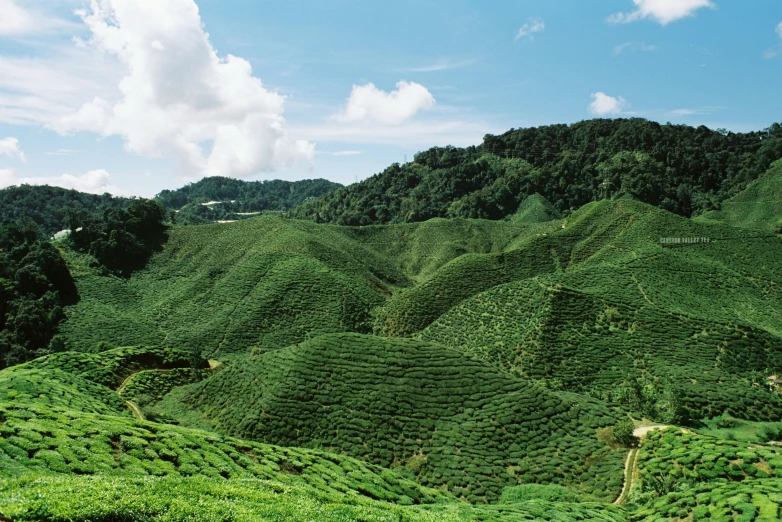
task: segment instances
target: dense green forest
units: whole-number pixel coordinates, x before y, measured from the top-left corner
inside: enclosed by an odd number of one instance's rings
[[[133,199],[127,208],[117,208],[107,209],[100,213],[90,214],[75,212],[69,212],[71,234],[67,241],[79,252],[90,254],[104,267],[118,275],[127,276],[133,271],[144,267],[152,254],[161,250],[166,239],[165,210],[159,202],[151,200]]]
[[[293,208],[309,198],[320,197],[342,186],[322,179],[294,181],[271,180],[252,182],[222,177],[209,177],[175,190],[164,190],[154,198],[162,203],[166,209],[177,213],[167,212],[166,219],[178,224],[197,224],[210,223],[221,220],[237,220],[268,211],[282,212]],[[134,198],[115,197],[109,194],[95,195],[57,187],[23,185],[0,190],[0,222],[14,221],[23,224],[30,220],[37,224],[47,234],[52,235],[71,226],[72,215],[100,214],[107,209],[121,209],[130,206]],[[201,204],[215,201],[220,203],[209,205]]]
[[[270,180],[248,182],[224,177],[209,177],[175,190],[164,190],[155,197],[167,208],[178,210],[173,220],[179,224],[202,224],[222,220],[235,220],[270,211],[282,212],[294,208],[310,198],[321,197],[343,186],[323,179],[294,181]]]
[[[486,135],[481,145],[464,148],[436,147],[416,154],[413,162],[404,165],[394,164],[375,176],[304,204],[291,213],[295,217],[345,225],[360,225],[422,221],[435,217],[458,217],[500,219],[514,213],[527,196],[537,193],[552,203],[559,212],[568,213],[591,201],[628,195],[649,204],[688,217],[709,210],[719,209],[722,201],[735,195],[782,156],[782,126],[775,124],[760,132],[737,133],[683,125],[661,124],[637,119],[595,119],[568,125],[556,125],[511,130],[499,136]]]
[[[50,345],[64,316],[63,307],[66,303],[72,304],[77,296],[77,290],[68,268],[59,251],[48,242],[39,228],[30,221],[24,228],[12,222],[0,223],[0,369],[49,353],[50,349],[62,349],[61,343]]]
[[[111,208],[122,208],[129,204],[130,200],[126,198],[115,197],[107,193],[102,195],[89,194],[63,188],[48,186],[37,186],[24,185],[16,187],[10,187],[0,190],[0,221],[5,222],[13,221],[24,225],[29,220],[34,222],[47,234],[51,235],[68,227],[68,213],[73,211],[90,213],[99,212]]]

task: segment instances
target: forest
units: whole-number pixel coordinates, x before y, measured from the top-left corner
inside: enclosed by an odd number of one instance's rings
[[[640,118],[624,119],[587,120],[570,125],[554,125],[512,130],[498,136],[486,135],[480,145],[465,148],[437,147],[416,154],[413,162],[402,165],[394,164],[368,179],[303,204],[291,213],[294,217],[344,225],[361,225],[423,221],[435,217],[454,217],[500,219],[512,215],[527,196],[538,193],[565,215],[589,202],[627,195],[654,206],[688,217],[719,208],[722,202],[738,193],[782,156],[782,126],[777,123],[760,132],[738,133],[684,125],[661,124]]]

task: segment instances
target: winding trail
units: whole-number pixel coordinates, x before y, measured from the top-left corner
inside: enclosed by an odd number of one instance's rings
[[[615,505],[623,505],[627,500],[634,484],[637,479],[637,460],[639,448],[632,448],[629,452],[625,462],[624,473],[624,481],[622,489],[619,496],[614,502]],[[670,426],[664,425],[651,425],[637,428],[633,432],[634,437],[641,439],[648,433],[655,430],[668,428]]]
[[[145,419],[142,413],[139,409],[133,402],[129,401],[126,400],[125,403],[130,409],[133,414],[138,420],[142,421],[146,420]]]

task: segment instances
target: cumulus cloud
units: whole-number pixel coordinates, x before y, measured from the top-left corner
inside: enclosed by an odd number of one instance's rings
[[[56,186],[68,189],[73,189],[82,192],[97,194],[110,193],[114,195],[129,195],[126,191],[115,186],[110,183],[110,174],[106,171],[102,169],[93,170],[81,175],[64,174],[60,176],[28,177],[19,177],[12,169],[0,169],[0,188],[25,184],[30,185],[45,185]]]
[[[593,100],[589,107],[589,111],[593,114],[599,116],[608,116],[621,114],[625,108],[629,107],[629,103],[625,99],[620,96],[613,97],[601,92],[591,94]]]
[[[776,27],[776,34],[778,35],[781,40],[782,38],[782,22],[780,22]]]
[[[9,137],[0,140],[0,156],[5,155],[12,157],[16,157],[23,162],[26,161],[25,155],[24,154],[19,146],[19,142],[17,138]]]
[[[650,18],[664,25],[683,18],[694,15],[696,11],[707,7],[712,8],[716,5],[710,0],[633,0],[637,10],[627,13],[615,13],[608,18],[609,23],[628,23]]]
[[[542,19],[538,18],[529,18],[522,27],[520,27],[514,40],[518,40],[522,38],[529,37],[529,39],[534,39],[534,34],[545,30],[545,23]]]
[[[436,100],[426,87],[414,82],[399,81],[396,85],[397,89],[389,92],[379,89],[372,83],[360,86],[355,84],[344,108],[341,112],[334,116],[337,121],[345,123],[373,123],[383,125],[398,125],[409,120],[419,112],[431,108],[435,105]]]
[[[299,161],[311,162],[315,144],[288,139],[283,114],[285,97],[264,87],[260,79],[253,76],[250,62],[232,55],[218,56],[203,28],[198,8],[193,0],[142,1],[136,0],[91,0],[90,8],[77,12],[92,34],[85,45],[116,57],[123,69],[124,76],[118,85],[119,99],[113,102],[99,95],[49,126],[62,134],[89,130],[105,136],[121,136],[129,152],[152,157],[176,157],[186,171],[205,175],[246,176],[290,166]]]

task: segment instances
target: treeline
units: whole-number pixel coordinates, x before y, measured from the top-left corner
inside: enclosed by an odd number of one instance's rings
[[[178,210],[174,218],[176,224],[199,224],[241,218],[242,214],[289,210],[312,198],[318,198],[343,186],[324,179],[294,181],[270,180],[249,182],[225,177],[209,177],[175,190],[166,190],[155,196],[166,208]],[[220,202],[219,204],[203,205],[210,202]]]
[[[155,197],[167,210],[178,210],[178,213],[166,212],[166,219],[178,224],[194,224],[209,223],[219,220],[246,217],[237,214],[271,211],[288,211],[310,198],[318,198],[343,186],[323,179],[295,181],[270,180],[250,182],[222,177],[211,177],[175,190],[164,190]],[[102,213],[105,209],[124,209],[131,204],[133,198],[114,197],[110,194],[96,195],[56,187],[23,185],[0,190],[0,222],[15,222],[23,225],[30,221],[34,222],[49,236],[70,227],[70,216],[75,213],[88,214]],[[223,203],[211,206],[200,205],[212,201],[219,201]]]
[[[115,197],[108,193],[101,195],[89,194],[63,188],[48,186],[39,186],[22,185],[7,188],[0,190],[0,222],[13,222],[24,225],[30,220],[41,228],[45,234],[52,235],[67,227],[67,219],[68,211],[74,211],[94,213],[110,208],[121,208],[127,206],[130,202],[128,198]]]
[[[153,253],[161,250],[167,238],[166,211],[158,201],[141,199],[133,199],[127,208],[116,208],[106,209],[102,212],[90,214],[72,211],[69,215],[71,233],[67,241],[75,250],[92,255],[106,270],[118,276],[127,277],[134,271],[144,267]]]
[[[782,156],[782,126],[775,124],[760,132],[740,133],[659,123],[637,119],[596,119],[573,124],[511,130],[499,136],[486,135],[481,145],[464,148],[437,147],[416,154],[413,162],[404,165],[394,164],[375,176],[303,204],[290,213],[293,217],[347,225],[360,225],[420,221],[435,217],[462,217],[500,219],[513,213],[528,195],[541,194],[563,215],[591,201],[627,195],[687,217],[720,207],[722,201],[736,194]]]
[[[59,323],[63,318],[63,305],[77,298],[76,288],[70,273],[60,253],[47,239],[40,228],[31,221],[24,227],[12,222],[0,223],[0,369],[29,360],[60,348],[55,337]]]

